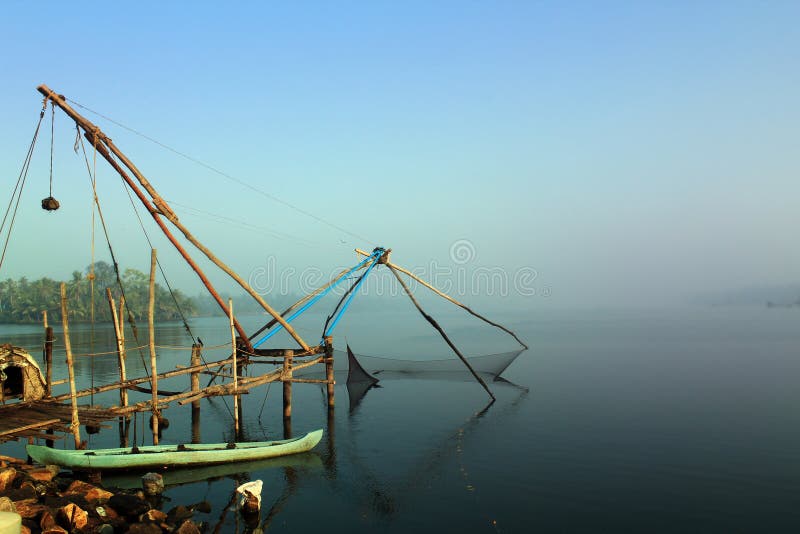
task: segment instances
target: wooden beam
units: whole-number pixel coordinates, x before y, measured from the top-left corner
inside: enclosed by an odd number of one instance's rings
[[[449,346],[462,361],[471,373],[494,401],[495,397],[488,387],[483,379],[482,379],[463,355],[452,342],[438,323],[429,315],[424,311],[405,283],[400,276],[398,272],[392,265],[387,263],[387,265],[395,276],[407,295],[421,314],[440,334]]]
[[[29,424],[0,432],[0,436],[4,436],[23,432],[44,427],[47,427],[54,424],[61,423],[61,420],[56,418]],[[54,436],[48,436],[48,439],[52,439]]]
[[[415,275],[410,271],[387,261],[384,263],[389,267],[395,270],[402,272],[426,287],[438,295],[442,297],[476,317],[495,327],[500,329],[511,335],[518,343],[526,349],[529,348],[515,333],[503,326],[490,320],[474,311],[469,307],[446,294],[424,280]],[[357,248],[354,250],[359,254],[367,256],[372,255]]]

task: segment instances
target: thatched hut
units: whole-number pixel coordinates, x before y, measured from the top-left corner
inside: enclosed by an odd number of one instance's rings
[[[24,401],[38,400],[44,397],[46,391],[45,380],[37,363],[24,349],[7,344],[0,345],[0,402],[5,402],[10,399],[20,399]]]

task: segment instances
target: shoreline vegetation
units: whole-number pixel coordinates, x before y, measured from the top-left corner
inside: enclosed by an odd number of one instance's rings
[[[45,277],[33,281],[24,276],[16,280],[9,278],[0,282],[0,324],[39,324],[42,320],[42,312],[46,310],[51,323],[61,321],[60,288],[61,281]],[[160,321],[181,321],[181,314],[186,318],[224,315],[210,294],[201,293],[194,298],[173,287],[171,295],[168,288],[156,282],[155,293],[155,320]],[[82,271],[74,270],[66,282],[70,322],[87,323],[92,322],[92,293],[90,276],[91,268],[87,267]],[[113,266],[107,262],[101,261],[94,264],[94,322],[111,322],[111,316],[105,288],[110,288],[117,304],[121,295]],[[149,285],[149,275],[138,270],[129,268],[120,273],[126,299],[126,309],[130,309],[136,321],[146,319]],[[238,313],[261,313],[261,308],[248,296],[234,296]],[[293,294],[272,296],[269,302],[280,308],[293,304],[299,297]],[[230,295],[222,294],[223,299],[227,300]]]

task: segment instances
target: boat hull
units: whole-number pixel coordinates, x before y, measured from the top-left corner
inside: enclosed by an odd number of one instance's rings
[[[211,444],[162,445],[138,447],[139,452],[131,454],[131,448],[101,449],[90,451],[61,450],[35,445],[27,445],[27,453],[32,459],[41,464],[52,464],[74,469],[97,470],[113,470],[155,467],[160,468],[199,466],[258,460],[310,451],[321,439],[323,431],[319,429],[294,439],[265,442],[236,443],[234,448],[229,448],[227,443]]]

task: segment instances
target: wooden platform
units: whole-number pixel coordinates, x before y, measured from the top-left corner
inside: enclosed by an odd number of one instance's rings
[[[63,404],[56,401],[44,399],[30,402],[0,405],[0,442],[32,437],[51,440],[64,438],[63,436],[44,433],[48,430],[64,433],[70,432],[71,414],[71,408],[69,404]],[[79,407],[79,416],[81,424],[99,426],[103,423],[115,419],[119,415],[112,409],[100,408],[84,405]]]

